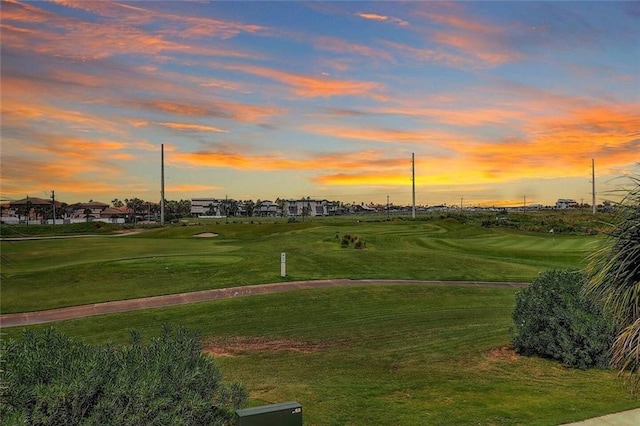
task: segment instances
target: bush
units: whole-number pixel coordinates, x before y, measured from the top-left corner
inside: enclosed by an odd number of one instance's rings
[[[0,401],[0,416],[3,424],[78,425],[114,425],[135,424],[218,425],[231,424],[235,409],[245,402],[247,395],[243,387],[237,384],[221,385],[221,372],[211,357],[202,354],[198,335],[180,328],[174,331],[166,325],[163,334],[144,345],[140,333],[132,331],[132,344],[127,346],[93,346],[76,341],[53,329],[48,329],[41,333],[25,332],[22,341],[2,341],[4,368]]]
[[[587,278],[579,271],[549,271],[543,273],[526,288],[517,293],[513,318],[515,325],[513,344],[517,352],[524,355],[536,355],[557,360],[568,366],[584,369],[595,366],[604,368],[609,365],[611,345],[613,341],[614,331],[612,320],[604,317],[601,308],[583,297],[582,292]]]

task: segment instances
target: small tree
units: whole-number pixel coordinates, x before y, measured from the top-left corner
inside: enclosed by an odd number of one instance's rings
[[[571,367],[584,368],[595,366],[604,368],[609,365],[610,347],[613,337],[613,324],[608,318],[604,317],[599,307],[582,296],[582,290],[587,278],[579,271],[549,271],[541,274],[530,285],[517,293],[513,318],[515,326],[513,340],[516,351],[524,355],[536,355],[557,360]]]
[[[132,344],[125,346],[92,346],[72,339],[53,329],[48,329],[41,333],[25,332],[22,341],[2,341],[4,369],[0,402],[0,417],[5,424],[71,425],[175,424],[180,425],[224,425],[230,423],[235,409],[245,402],[248,395],[241,385],[234,383],[228,386],[221,384],[221,372],[211,357],[203,354],[199,335],[181,328],[174,331],[165,325],[162,335],[143,344],[141,332],[132,332]]]

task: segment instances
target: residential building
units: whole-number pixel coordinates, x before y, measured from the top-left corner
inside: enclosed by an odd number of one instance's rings
[[[332,203],[326,200],[314,200],[307,198],[308,199],[292,200],[287,200],[284,202],[283,215],[291,217],[300,216],[326,216],[333,212],[335,214],[336,210],[336,206]]]
[[[571,199],[558,199],[556,203],[556,208],[559,209],[575,208],[579,207],[578,203],[575,200]]]
[[[282,216],[282,212],[278,205],[268,200],[263,200],[259,204],[255,206],[253,213],[254,216],[265,217],[275,217]]]
[[[70,216],[74,219],[98,219],[101,217],[101,213],[106,209],[109,208],[109,205],[104,203],[90,200],[92,201],[84,203],[76,203],[68,206],[71,213]]]
[[[192,216],[200,217],[201,216],[222,216],[221,211],[221,204],[223,200],[214,198],[195,198],[191,200],[191,205],[190,212]]]

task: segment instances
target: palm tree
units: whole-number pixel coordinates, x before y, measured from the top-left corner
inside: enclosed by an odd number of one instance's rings
[[[589,267],[589,280],[585,289],[587,295],[602,302],[606,310],[610,312],[616,325],[617,336],[612,348],[612,364],[619,368],[620,374],[629,377],[634,394],[640,389],[640,177],[631,177],[631,188],[626,190],[626,194],[622,201],[615,206],[616,220],[603,247],[591,257]]]

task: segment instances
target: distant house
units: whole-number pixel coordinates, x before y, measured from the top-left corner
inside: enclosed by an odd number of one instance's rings
[[[559,209],[575,208],[579,207],[578,203],[574,200],[572,199],[558,199],[556,202],[556,208]]]
[[[264,200],[254,207],[254,216],[265,217],[274,217],[281,216],[282,212],[278,206],[278,205],[268,200]]]
[[[23,199],[14,201],[10,201],[8,205],[3,206],[2,213],[2,223],[15,223],[35,221],[44,222],[47,217],[51,217],[53,213],[52,199],[45,199],[34,197],[27,197]],[[56,201],[55,205],[57,209],[60,209],[62,203]]]
[[[113,207],[108,207],[100,212],[100,219],[106,220],[111,223],[125,223],[127,217],[129,213],[126,207],[119,207],[121,208]]]
[[[95,201],[90,201],[85,203],[77,203],[73,204],[68,207],[71,212],[71,218],[74,219],[86,219],[84,220],[101,219],[101,213],[110,206],[107,204]]]
[[[336,211],[334,204],[326,200],[300,199],[302,200],[286,200],[284,203],[283,214],[290,217],[301,216],[326,216]]]
[[[191,206],[190,211],[191,215],[196,217],[203,216],[221,216],[221,204],[222,200],[214,198],[195,198],[191,200]]]

